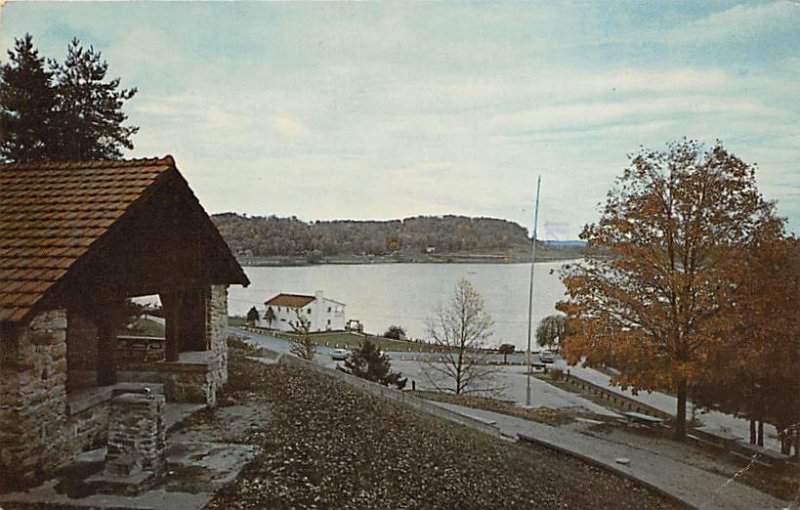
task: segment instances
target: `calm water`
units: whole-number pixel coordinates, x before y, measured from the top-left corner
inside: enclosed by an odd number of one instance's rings
[[[229,308],[231,315],[245,315],[250,306],[259,305],[280,292],[312,294],[317,290],[323,290],[326,297],[345,303],[347,319],[359,319],[369,333],[382,333],[389,325],[396,324],[402,326],[410,337],[425,338],[425,319],[433,314],[440,303],[446,303],[460,278],[467,278],[483,297],[486,309],[495,320],[493,343],[512,343],[523,349],[527,341],[527,319],[530,264],[376,264],[371,265],[327,265],[296,267],[246,267],[245,271],[251,281],[250,287],[231,286]],[[540,319],[555,312],[555,303],[564,297],[564,288],[557,275],[557,270],[564,263],[536,263],[534,303],[534,329]]]

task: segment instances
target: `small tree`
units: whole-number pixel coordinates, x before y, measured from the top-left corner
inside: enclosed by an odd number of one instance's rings
[[[255,307],[251,307],[251,309],[247,312],[246,319],[247,322],[249,326],[255,326],[255,325],[259,319],[259,314]]]
[[[566,316],[559,314],[555,314],[543,318],[536,330],[536,339],[539,346],[556,350],[557,351],[561,337],[565,335],[567,328],[567,323]]]
[[[507,355],[515,353],[515,346],[512,344],[504,343],[499,346],[498,352],[504,356],[503,360],[503,364],[508,364],[507,359]]]
[[[432,385],[439,390],[452,392],[456,394],[475,393],[497,393],[502,389],[495,379],[498,369],[489,365],[487,359],[489,351],[485,349],[487,340],[492,334],[493,320],[485,310],[482,298],[467,280],[463,279],[457,284],[448,307],[440,307],[436,315],[427,319],[428,333],[433,344],[439,347],[440,352],[432,356],[426,363],[428,367],[428,377]]]
[[[401,326],[391,325],[384,334],[384,338],[394,339],[398,340],[405,339],[406,334],[404,330]]]
[[[291,342],[292,344],[290,352],[303,359],[308,360],[312,360],[316,353],[316,344],[313,339],[310,330],[310,321],[302,315],[298,308],[296,311],[296,320],[290,323],[296,336]]]
[[[403,378],[401,373],[397,372],[391,372],[391,364],[389,358],[378,349],[377,346],[368,339],[365,339],[359,348],[353,351],[349,357],[345,360],[345,366],[344,371],[356,376],[373,382],[377,382],[385,386],[393,385],[402,390],[406,386],[407,379]]]
[[[266,320],[268,324],[268,327],[271,328],[271,324],[276,320],[276,316],[274,311],[270,305],[266,310],[264,316],[264,320]]]

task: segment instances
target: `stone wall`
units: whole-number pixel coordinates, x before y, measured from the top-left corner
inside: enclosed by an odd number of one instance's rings
[[[15,415],[16,409],[20,407],[19,378],[16,361],[17,353],[15,331],[4,324],[0,324],[0,394],[3,398],[0,398],[0,472],[7,472],[8,467],[14,465],[17,459],[10,450],[17,442],[18,425]]]
[[[69,411],[63,430],[63,436],[66,451],[72,455],[87,450],[104,446],[108,436],[108,427],[111,411],[110,396],[106,396],[98,402]],[[109,392],[111,387],[105,387]]]
[[[149,383],[159,383],[164,385],[164,394],[168,402],[200,403],[212,406],[216,405],[216,395],[218,387],[219,359],[210,351],[195,351],[181,353],[178,361],[172,362],[165,361],[149,364],[144,370],[121,370],[117,372],[118,380],[126,382]]]
[[[93,320],[74,312],[67,312],[67,350],[68,370],[67,387],[69,391],[88,387],[97,386],[98,334],[98,329]]]
[[[27,327],[5,328],[2,334],[2,369],[1,374],[3,397],[0,407],[0,423],[2,429],[0,455],[0,470],[11,478],[31,479],[53,468],[65,459],[65,450],[62,429],[65,423],[66,411],[67,350],[66,337],[67,319],[65,310],[52,310],[36,315]]]
[[[609,387],[603,387],[592,383],[574,375],[570,375],[563,380],[568,384],[591,394],[615,405],[627,411],[632,411],[657,417],[667,420],[671,420],[674,417],[668,413],[630,397],[623,395]]]

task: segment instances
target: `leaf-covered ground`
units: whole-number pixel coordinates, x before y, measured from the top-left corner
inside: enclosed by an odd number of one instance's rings
[[[226,402],[262,402],[271,408],[272,419],[248,438],[262,447],[262,452],[240,475],[236,482],[217,495],[210,508],[232,508],[429,509],[513,508],[536,509],[569,508],[613,508],[618,509],[675,508],[669,501],[623,478],[547,450],[517,446],[447,422],[443,422],[362,393],[345,384],[314,372],[280,366],[266,366],[232,355]]]

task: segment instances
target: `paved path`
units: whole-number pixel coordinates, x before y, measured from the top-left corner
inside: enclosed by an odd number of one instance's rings
[[[564,390],[534,377],[531,381],[531,407],[539,407],[543,406],[555,409],[567,409],[579,411],[586,411],[608,417],[621,417],[620,415],[601,406],[575,393]],[[526,383],[526,378],[514,373],[505,371],[498,374],[497,380],[504,388],[501,398],[521,403],[525,401]],[[413,361],[403,361],[392,359],[392,369],[400,371],[404,376],[409,378],[408,386],[411,387],[411,380],[415,381],[417,390],[434,389],[428,382],[428,378],[424,372],[428,369],[426,365]]]
[[[608,388],[609,390],[644,403],[669,414],[675,417],[677,406],[677,399],[672,396],[657,392],[650,393],[642,392],[634,396],[630,390],[623,390],[619,387],[609,385],[610,376],[593,369],[578,366],[568,367],[564,361],[559,359],[553,366],[565,370],[569,369],[571,374],[599,386]],[[709,426],[716,428],[725,427],[732,433],[740,437],[745,441],[749,441],[749,421],[735,416],[714,411],[702,412],[698,411],[696,416],[698,420]],[[777,438],[777,432],[774,426],[765,424],[764,429],[764,446],[780,452],[780,442]],[[686,415],[691,416],[691,404],[687,404],[688,411]]]
[[[665,455],[651,452],[634,446],[605,441],[601,438],[501,414],[450,404],[436,403],[441,406],[462,414],[495,422],[500,431],[507,435],[523,435],[592,460],[614,471],[625,474],[670,494],[694,507],[704,510],[746,510],[786,508],[789,504],[719,475],[708,472]],[[630,464],[626,466],[614,462],[619,457],[630,458]]]

